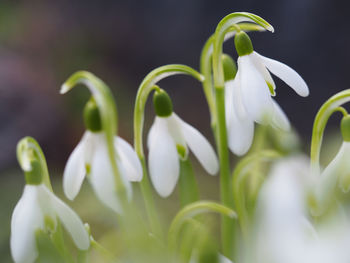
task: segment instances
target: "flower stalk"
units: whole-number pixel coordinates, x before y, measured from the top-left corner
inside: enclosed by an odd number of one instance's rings
[[[108,154],[113,172],[114,175],[116,191],[121,201],[122,207],[125,207],[125,203],[127,199],[127,195],[125,186],[117,166],[116,161],[116,154],[114,146],[114,137],[117,132],[117,108],[111,92],[107,85],[101,80],[92,74],[88,72],[84,71],[78,71],[69,78],[62,86],[60,91],[61,95],[66,93],[79,84],[85,84],[90,91],[99,111],[101,120],[102,128],[105,134],[106,142],[107,146]]]
[[[347,112],[342,108],[338,108],[342,105],[350,101],[350,89],[339,92],[327,100],[321,107],[316,115],[313,127],[311,143],[311,150],[310,154],[311,162],[311,170],[312,174],[316,175],[320,175],[320,155],[323,137],[324,131],[326,127],[327,123],[329,119],[333,113],[340,110],[344,115]]]
[[[140,185],[144,200],[146,209],[153,233],[159,237],[163,236],[159,218],[155,206],[149,178],[148,179],[147,167],[144,153],[142,136],[144,123],[144,113],[145,107],[148,97],[152,91],[152,90],[157,89],[156,83],[159,81],[170,76],[181,74],[189,75],[202,82],[205,78],[199,73],[190,67],[183,65],[174,64],[160,67],[155,69],[148,74],[141,83],[137,93],[134,111],[134,144],[135,150],[141,162],[143,169],[143,178]]]
[[[233,199],[230,193],[230,168],[226,126],[225,113],[225,90],[224,92],[225,82],[224,73],[222,65],[223,44],[225,39],[225,35],[230,31],[232,27],[236,28],[237,23],[244,22],[252,22],[259,25],[265,29],[273,32],[274,30],[270,24],[258,16],[248,13],[233,13],[228,15],[221,20],[216,28],[213,43],[213,52],[212,56],[213,72],[213,79],[215,94],[215,111],[217,124],[216,131],[216,139],[220,165],[220,186],[221,200],[223,204],[233,209]],[[227,217],[223,217],[221,230],[223,251],[224,255],[231,259],[233,256],[233,221]]]

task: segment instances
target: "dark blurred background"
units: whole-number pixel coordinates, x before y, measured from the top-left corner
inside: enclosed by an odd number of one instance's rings
[[[83,134],[82,109],[89,95],[86,89],[78,88],[64,96],[59,95],[60,85],[76,70],[89,70],[104,80],[113,90],[119,110],[119,134],[131,143],[133,135],[133,107],[138,86],[147,73],[156,67],[171,63],[183,63],[198,69],[201,49],[207,38],[213,33],[218,22],[227,14],[237,11],[247,11],[262,16],[275,27],[275,33],[251,33],[255,49],[260,53],[288,64],[303,76],[311,91],[309,98],[301,98],[283,83],[275,78],[277,86],[277,99],[302,137],[306,150],[310,140],[313,120],[318,109],[327,98],[338,91],[348,88],[350,61],[349,49],[350,39],[348,32],[350,27],[348,1],[334,0],[278,0],[210,1],[204,0],[92,1],[88,0],[30,1],[0,0],[0,201],[0,222],[7,227],[0,230],[0,262],[10,262],[8,246],[9,224],[11,212],[22,191],[23,178],[16,161],[15,154],[16,143],[24,136],[29,135],[37,139],[45,152],[51,173],[61,175],[67,158]],[[175,110],[181,117],[201,130],[208,138],[213,139],[210,131],[208,110],[200,84],[186,76],[177,76],[161,82],[161,87],[168,90],[173,99]],[[224,46],[226,52],[236,57],[232,40]],[[146,126],[153,120],[153,110],[148,106]],[[340,119],[333,118],[331,123],[335,128]]]
[[[12,1],[0,0],[0,122],[0,171],[16,165],[15,147],[18,140],[27,134],[35,137],[43,147],[50,165],[62,167],[84,130],[81,114],[83,106],[88,96],[87,90],[80,88],[64,96],[59,95],[59,88],[68,76],[77,70],[89,70],[104,80],[113,90],[118,105],[120,134],[131,142],[133,134],[132,129],[133,106],[138,85],[147,73],[156,67],[170,63],[183,63],[199,69],[199,57],[203,44],[214,30],[217,24],[226,14],[236,11],[247,11],[260,15],[275,27],[275,33],[251,33],[255,49],[263,55],[282,61],[294,68],[302,75],[310,87],[311,95],[307,98],[301,98],[282,82],[278,81],[277,99],[301,134],[308,140],[311,133],[313,118],[322,102],[337,91],[348,88],[349,53],[348,48],[350,43],[347,1],[311,0],[276,1],[271,0],[261,1],[248,0],[242,1],[165,0],[161,1]],[[200,84],[187,77],[175,77],[160,83],[172,96],[177,113],[210,136],[208,112]],[[225,45],[226,53],[236,56],[232,42]],[[151,110],[146,120],[151,121],[153,112]]]

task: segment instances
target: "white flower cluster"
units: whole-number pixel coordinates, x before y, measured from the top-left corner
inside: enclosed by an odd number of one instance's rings
[[[239,56],[237,71],[233,60],[227,65],[223,62],[216,69],[217,51],[217,42],[211,44],[207,77],[184,65],[169,65],[154,73],[153,79],[147,76],[140,87],[135,106],[135,148],[117,135],[117,113],[112,94],[102,80],[87,72],[78,72],[68,79],[60,92],[65,93],[77,84],[83,83],[90,89],[92,96],[84,110],[86,132],[69,157],[63,175],[63,188],[65,196],[70,200],[75,200],[86,177],[89,181],[98,199],[121,218],[132,210],[132,181],[140,184],[150,222],[150,230],[146,227],[146,242],[163,246],[162,233],[157,233],[154,229],[161,228],[158,224],[151,191],[148,184],[148,171],[155,190],[164,199],[172,194],[179,180],[183,162],[188,161],[190,150],[208,174],[215,175],[220,171],[220,185],[221,203],[208,201],[186,200],[187,204],[174,218],[169,228],[167,248],[172,256],[184,222],[199,225],[198,230],[205,225],[204,220],[195,217],[203,212],[212,211],[223,214],[222,227],[222,249],[210,249],[216,262],[228,262],[291,263],[350,263],[350,254],[347,247],[350,241],[349,209],[337,197],[339,187],[346,194],[350,189],[350,118],[341,104],[350,99],[350,92],[330,99],[316,118],[312,144],[311,161],[303,155],[286,156],[273,163],[268,176],[262,176],[263,169],[251,172],[244,168],[242,173],[251,175],[257,172],[264,181],[239,185],[236,172],[251,160],[249,156],[236,166],[231,179],[229,150],[239,156],[247,153],[253,142],[255,123],[272,126],[277,131],[288,131],[291,125],[285,113],[272,97],[276,95],[276,86],[270,74],[274,74],[301,96],[309,96],[308,86],[299,74],[287,65],[263,56],[254,51],[250,39],[237,23],[254,21],[261,28],[272,31],[273,27],[261,18],[249,13],[234,13],[218,25],[230,24],[222,30],[216,30],[216,34],[235,29],[235,46]],[[18,159],[27,179],[23,194],[13,212],[11,224],[11,251],[15,263],[33,263],[40,257],[37,242],[37,235],[42,232],[50,237],[53,243],[58,242],[56,234],[62,235],[61,225],[69,233],[80,254],[87,252],[95,241],[79,216],[53,193],[44,157],[40,148],[33,139],[23,138],[18,145]],[[206,91],[212,122],[219,158],[208,140],[195,128],[180,118],[173,110],[172,102],[168,94],[155,84],[163,77],[177,74],[181,71],[202,81],[207,78],[211,89]],[[321,146],[323,131],[329,117],[336,109],[344,114],[341,127],[344,142],[334,160],[322,171],[310,168],[319,165],[317,158]],[[147,137],[148,159],[143,154],[142,135],[144,107],[148,97],[153,90],[153,107],[156,115]],[[200,262],[201,250],[193,245],[193,250],[187,253],[187,262]],[[247,194],[248,184],[257,191]],[[142,228],[145,222],[136,221],[142,216],[137,215],[135,220]],[[236,240],[241,234],[243,242],[238,245]],[[214,75],[228,72],[230,77]],[[63,240],[56,246],[64,250]],[[206,240],[199,240],[205,248]],[[251,203],[244,208],[246,199]],[[214,86],[222,80],[221,85]]]

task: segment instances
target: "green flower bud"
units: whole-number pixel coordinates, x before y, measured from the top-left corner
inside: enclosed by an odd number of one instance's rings
[[[344,141],[349,142],[350,142],[350,115],[343,117],[343,118],[341,122],[341,133]]]
[[[253,51],[253,46],[249,36],[245,32],[241,31],[242,32],[237,33],[234,40],[236,49],[239,56],[242,56],[251,54]]]
[[[237,67],[235,62],[229,55],[225,54],[223,54],[222,57],[222,63],[224,72],[224,76],[225,82],[231,80],[232,80],[235,78],[237,71]]]
[[[38,185],[42,183],[42,174],[41,165],[39,161],[35,160],[31,160],[30,163],[31,170],[29,171],[25,171],[25,179],[27,184],[32,185]]]
[[[163,90],[159,88],[155,91],[155,92],[153,96],[153,102],[155,111],[158,117],[167,117],[171,115],[173,111],[173,107],[172,102],[168,94]]]
[[[92,96],[91,99],[87,102],[85,106],[83,115],[84,117],[84,121],[86,129],[92,132],[98,132],[102,130],[101,118],[100,115],[99,110],[95,101]]]

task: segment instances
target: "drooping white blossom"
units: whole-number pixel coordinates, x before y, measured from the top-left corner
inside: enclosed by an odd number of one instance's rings
[[[90,245],[90,241],[89,236],[79,216],[70,208],[50,191],[47,188],[44,184],[34,185],[28,185],[25,186],[22,196],[14,209],[11,221],[11,237],[10,241],[11,251],[13,258],[16,263],[31,263],[35,261],[38,256],[38,253],[36,245],[36,230],[45,230],[45,219],[50,218],[56,225],[59,220],[63,226],[67,231],[69,233],[75,244],[80,250],[87,250]]]
[[[117,213],[121,213],[121,205],[116,193],[116,188],[114,176],[108,152],[105,136],[103,132],[94,132],[86,131],[83,137],[70,156],[67,163],[64,171],[63,186],[65,195],[71,200],[75,198],[79,191],[86,175],[88,175],[92,186],[97,196],[103,204],[110,208]],[[127,191],[129,198],[131,198],[131,186],[130,181],[141,181],[142,177],[142,168],[139,160],[131,145],[121,138],[116,136],[114,139],[114,145],[116,152],[116,162],[118,169]]]
[[[149,155],[148,160],[151,180],[158,194],[164,197],[169,196],[173,191],[179,178],[180,168],[179,158],[187,158],[188,152],[188,148],[190,149],[204,168],[209,174],[214,175],[218,172],[219,167],[216,155],[211,145],[201,133],[196,129],[182,120],[173,112],[169,117],[162,117],[156,116],[153,124],[148,135],[148,141]]]
[[[248,151],[253,141],[254,129],[254,122],[265,125],[269,124],[278,129],[289,130],[290,126],[289,120],[281,108],[271,96],[275,96],[275,92],[276,86],[270,74],[270,72],[277,76],[293,89],[300,96],[308,96],[309,92],[307,85],[300,75],[294,70],[288,66],[280,62],[263,56],[253,51],[249,37],[244,33],[241,44],[236,44],[236,49],[240,55],[238,58],[238,70],[235,79],[225,82],[226,110],[226,114],[229,146],[232,152],[238,155],[243,155]],[[241,45],[250,45],[251,50],[247,49],[240,51]]]
[[[256,219],[256,225],[254,238],[255,242],[255,246],[253,250],[254,257],[263,263],[276,263],[280,262],[293,263],[328,263],[335,262],[344,263],[349,262],[350,258],[347,247],[350,240],[349,220],[340,205],[337,209],[325,219],[319,222],[311,217],[309,208],[307,204],[307,199],[309,188],[315,185],[315,178],[311,175],[309,161],[304,157],[299,157],[286,158],[274,165],[259,195],[258,205]]]

